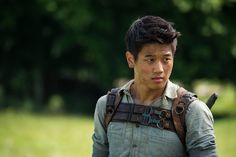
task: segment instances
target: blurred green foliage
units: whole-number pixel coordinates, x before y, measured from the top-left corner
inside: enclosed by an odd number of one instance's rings
[[[236,23],[236,13],[235,15],[236,4],[236,0],[200,0],[196,1],[192,0],[162,0],[158,1],[152,0],[127,0],[125,1],[95,0],[3,0],[0,3],[0,104],[0,108],[6,108],[10,107],[21,108],[25,106],[29,109],[36,109],[43,108],[48,104],[52,103],[51,100],[54,95],[60,96],[55,99],[63,103],[63,109],[72,112],[76,111],[87,112],[92,111],[95,105],[97,98],[107,90],[114,86],[113,82],[118,78],[132,78],[132,72],[128,70],[124,57],[125,47],[124,38],[126,31],[134,19],[149,14],[161,16],[175,23],[176,29],[182,33],[177,50],[175,65],[172,78],[189,85],[195,80],[204,78],[230,82],[236,84],[236,75],[234,67],[236,67],[236,31],[235,27]]]
[[[236,89],[234,85],[226,82],[222,83],[216,81],[202,80],[198,80],[193,83],[194,89],[194,91],[202,101],[207,102],[208,99],[211,94],[216,93],[218,96],[214,105],[211,110],[214,115],[215,119],[216,118],[228,117],[236,115],[235,101],[236,95]]]

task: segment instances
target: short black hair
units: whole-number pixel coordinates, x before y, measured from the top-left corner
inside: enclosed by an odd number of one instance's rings
[[[134,55],[135,59],[137,58],[138,54],[141,50],[144,45],[150,43],[171,44],[172,44],[172,53],[174,54],[176,50],[177,43],[177,39],[180,35],[180,32],[177,32],[173,27],[173,23],[169,22],[158,16],[145,16],[143,17],[138,19],[134,21],[128,30],[126,34],[125,41],[126,39],[126,47],[127,51],[129,51]]]

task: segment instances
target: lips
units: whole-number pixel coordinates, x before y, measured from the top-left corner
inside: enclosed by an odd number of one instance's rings
[[[162,82],[164,78],[162,77],[153,77],[152,80],[157,83],[158,83]]]

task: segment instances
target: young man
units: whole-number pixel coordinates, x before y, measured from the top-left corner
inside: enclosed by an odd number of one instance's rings
[[[172,120],[171,111],[174,100],[177,96],[177,91],[180,87],[169,80],[172,71],[177,42],[177,38],[181,35],[172,27],[171,23],[157,16],[145,16],[135,21],[130,27],[126,35],[126,47],[127,45],[126,57],[129,68],[133,68],[134,72],[134,79],[129,82],[119,89],[118,93],[122,93],[120,107],[114,111],[119,113],[114,113],[113,117],[107,125],[105,122],[108,95],[106,95],[100,98],[97,102],[94,117],[94,121],[95,127],[93,137],[93,157],[183,157],[187,156],[194,157],[217,157],[213,123],[213,117],[207,106],[201,101],[197,99],[190,103],[186,112],[185,117],[186,135],[183,143],[178,136]],[[130,108],[128,112],[132,112],[132,118],[120,120],[122,116],[130,115],[125,108]],[[139,109],[141,113],[141,117],[133,119],[135,112],[139,113]]]

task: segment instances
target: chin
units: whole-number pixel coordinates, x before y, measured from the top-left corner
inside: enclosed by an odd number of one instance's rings
[[[156,83],[152,86],[156,89],[164,89],[166,85],[166,82],[163,82],[159,83],[158,84]]]

